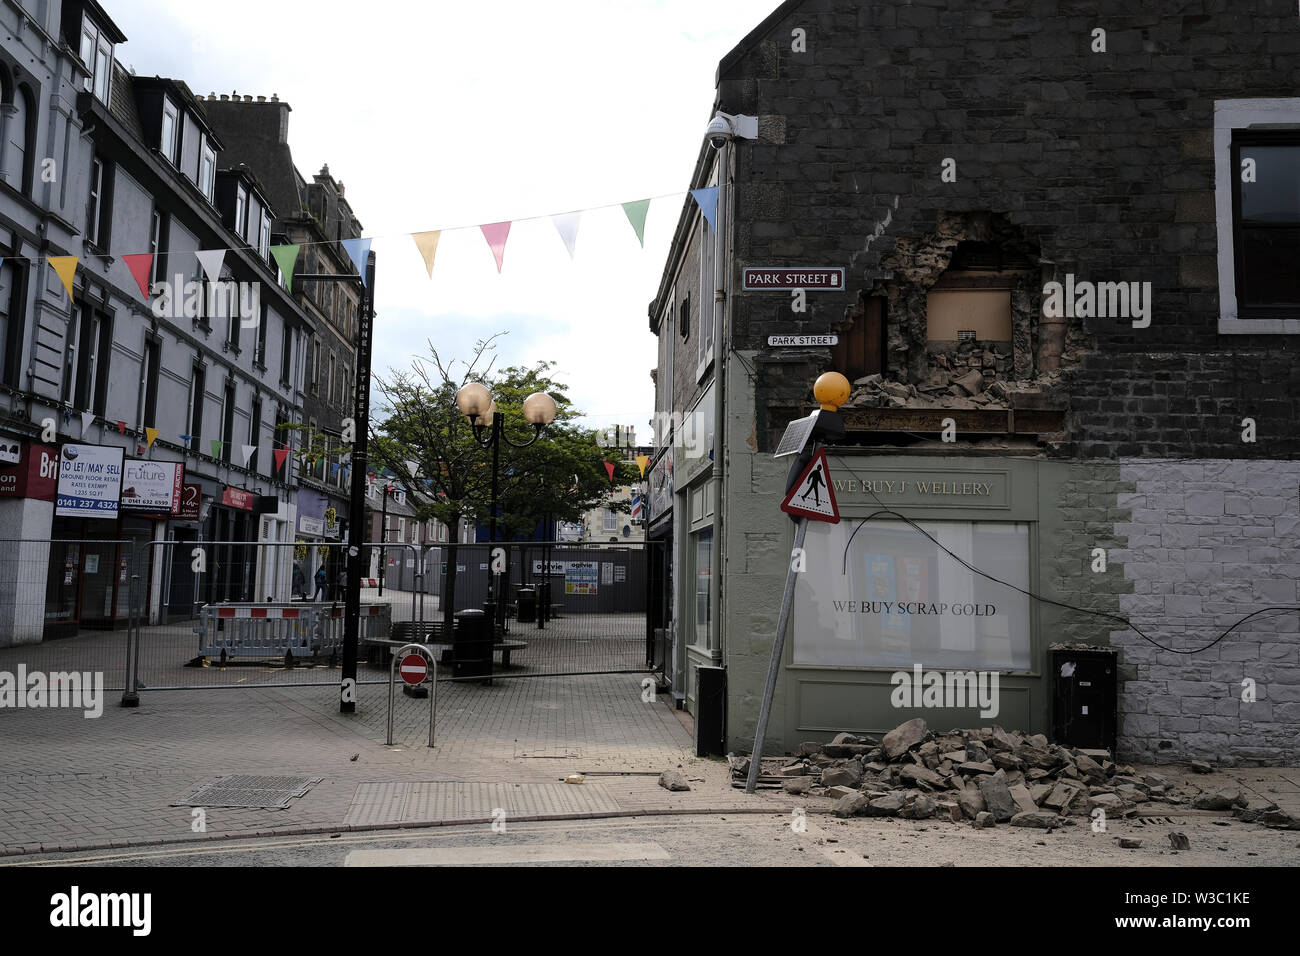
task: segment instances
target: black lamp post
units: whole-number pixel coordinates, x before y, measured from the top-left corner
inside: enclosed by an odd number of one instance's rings
[[[544,428],[554,421],[557,411],[555,400],[543,392],[533,393],[524,400],[522,408],[525,419],[534,426],[534,434],[529,440],[521,443],[514,442],[504,433],[504,415],[498,411],[487,387],[472,381],[461,388],[456,397],[457,406],[470,422],[475,440],[482,448],[492,448],[492,461],[490,527],[490,539],[494,544],[497,539],[497,523],[499,472],[499,453],[502,440],[516,448],[525,448],[536,442]],[[499,624],[505,601],[497,600],[490,554],[489,556],[488,602],[492,603],[494,620]]]

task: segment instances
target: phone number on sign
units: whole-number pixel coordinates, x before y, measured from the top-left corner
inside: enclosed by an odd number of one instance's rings
[[[116,511],[118,507],[118,501],[96,501],[81,498],[62,496],[58,496],[57,507],[62,508],[73,508],[81,510],[105,510]]]

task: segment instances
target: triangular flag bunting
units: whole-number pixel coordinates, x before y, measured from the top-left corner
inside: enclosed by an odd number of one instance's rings
[[[221,272],[227,250],[222,249],[196,251],[195,255],[202,268],[204,274],[209,282],[218,282],[221,278]]]
[[[616,464],[606,461],[604,464],[608,474],[611,484],[613,483]]]
[[[497,223],[481,225],[480,228],[492,251],[500,274],[502,267],[505,247],[511,224],[507,221]]]
[[[575,247],[581,213],[571,213],[553,216],[552,220],[564,243],[572,260],[575,253]]]
[[[650,200],[646,199],[632,202],[623,203],[622,207],[637,236],[642,247],[644,247],[644,228]]]
[[[412,233],[413,239],[426,264],[430,278],[432,278],[435,257],[440,237],[440,230]]]
[[[285,461],[289,453],[289,448],[278,448],[273,451],[276,464],[276,471],[277,473],[283,469]]]
[[[124,435],[126,430],[126,422],[120,420],[116,423],[119,429],[119,433]]]
[[[192,441],[194,436],[186,434],[181,434],[177,437],[179,437],[183,443],[187,444]]]
[[[339,473],[340,466],[338,463],[331,463],[331,476],[335,476]]]
[[[714,186],[700,189],[691,190],[691,194],[699,206],[702,214],[712,230],[716,231],[716,215],[719,187]]]
[[[355,238],[341,241],[341,243],[360,275],[364,286],[366,279],[368,257],[372,242],[371,238]]]
[[[77,256],[57,256],[48,258],[48,262],[60,279],[66,290],[70,299],[73,297],[73,282],[79,259]]]
[[[160,432],[157,428],[146,427],[145,431],[147,443],[146,447],[149,449],[159,436]]]
[[[217,458],[220,457],[224,443],[222,440],[210,439],[210,445],[211,457]]]
[[[270,251],[285,278],[286,288],[292,292],[292,279],[300,248],[299,244],[271,246]]]
[[[149,301],[148,280],[152,268],[153,254],[142,253],[140,254],[124,254],[122,258],[136,282],[144,299]]]
[[[648,455],[638,455],[635,459],[640,470],[641,477],[644,478],[646,469],[650,460]]]
[[[241,465],[247,469],[252,456],[258,448],[254,445],[242,445],[241,449],[243,461]]]
[[[84,411],[80,413],[82,425],[82,434],[84,438],[86,432],[94,422],[96,416],[93,411]]]

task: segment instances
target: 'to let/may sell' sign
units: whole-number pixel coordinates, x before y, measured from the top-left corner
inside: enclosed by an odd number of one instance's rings
[[[123,472],[124,448],[67,443],[62,447],[55,512],[57,516],[100,518],[117,518]]]
[[[844,291],[846,269],[842,267],[745,267],[742,271],[742,290],[747,291],[788,291],[798,289],[810,291]]]

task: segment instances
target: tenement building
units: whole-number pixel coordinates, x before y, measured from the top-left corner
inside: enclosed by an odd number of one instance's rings
[[[1242,9],[1211,2],[1173,13],[1104,0],[1073,13],[1029,0],[960,6],[937,0],[787,0],[719,63],[712,114],[649,320],[658,339],[656,459],[650,464],[650,538],[672,542],[665,675],[701,725],[724,719],[723,747],[751,748],[788,569],[798,568],[766,749],[778,753],[841,731],[882,732],[914,716],[937,728],[995,725],[1064,737],[1089,728],[1128,759],[1282,763],[1300,758],[1300,269],[1300,102],[1294,79],[1300,36],[1294,5],[1278,0]],[[842,413],[848,435],[828,446],[827,482],[841,520],[810,522],[803,554],[792,554],[794,523],[780,511],[790,458],[773,458],[788,423],[815,410],[811,384],[832,369],[854,383]],[[913,693],[910,684],[959,672],[991,692],[987,700]],[[1095,650],[1101,663],[1082,681],[1080,648]],[[701,692],[701,681],[722,669],[726,693]]]

